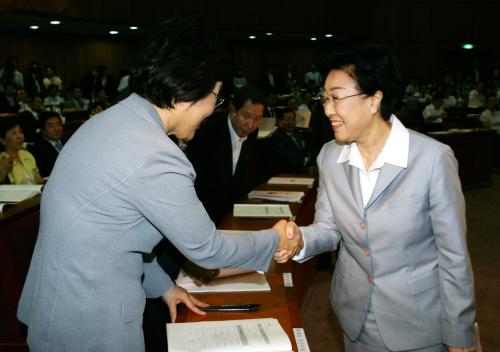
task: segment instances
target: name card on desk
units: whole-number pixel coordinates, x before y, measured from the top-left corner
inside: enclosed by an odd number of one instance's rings
[[[249,199],[255,199],[268,200],[282,202],[300,202],[304,195],[304,192],[283,191],[267,190],[254,190],[249,193],[248,196]]]
[[[277,319],[271,318],[265,318],[263,319],[252,319],[217,321],[206,321],[191,323],[171,323],[167,324],[167,330],[168,352],[174,352],[288,352],[292,352],[291,342]]]
[[[238,217],[270,218],[290,218],[293,216],[291,212],[290,208],[288,204],[234,204],[233,211],[233,216]]]
[[[276,184],[289,185],[293,185],[312,186],[314,183],[314,178],[302,177],[272,177],[268,182],[268,184]]]

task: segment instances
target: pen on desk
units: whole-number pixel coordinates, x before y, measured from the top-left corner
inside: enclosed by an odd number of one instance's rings
[[[260,308],[260,304],[243,304],[241,305],[230,305],[210,306],[202,308],[200,308],[204,311],[210,311],[229,312],[233,312],[252,311],[256,311]]]

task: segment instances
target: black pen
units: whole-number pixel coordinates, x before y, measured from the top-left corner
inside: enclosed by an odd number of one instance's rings
[[[242,304],[240,305],[226,305],[214,306],[210,306],[203,308],[201,308],[201,310],[206,311],[235,312],[242,311],[256,311],[260,308],[260,304]]]

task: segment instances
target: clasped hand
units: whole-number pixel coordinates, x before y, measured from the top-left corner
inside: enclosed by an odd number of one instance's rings
[[[298,226],[292,221],[288,222],[284,220],[280,220],[272,227],[277,230],[280,236],[280,240],[278,248],[275,253],[274,258],[276,262],[281,263],[285,263],[292,257],[299,253],[303,246],[304,245],[301,232]]]

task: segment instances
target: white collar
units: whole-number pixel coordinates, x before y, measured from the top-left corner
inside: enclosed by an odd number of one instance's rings
[[[234,148],[234,147],[239,139],[242,143],[243,142],[248,138],[246,137],[239,137],[234,128],[231,121],[230,116],[229,114],[228,116],[228,123],[231,140],[232,147]]]
[[[371,168],[371,170],[382,167],[385,162],[399,167],[406,168],[408,164],[409,144],[409,133],[408,131],[395,115],[391,115],[390,121],[391,123],[391,130],[386,142],[382,150]],[[365,170],[359,150],[355,142],[344,146],[336,163],[341,163],[349,161],[350,165],[356,166],[361,169]]]

